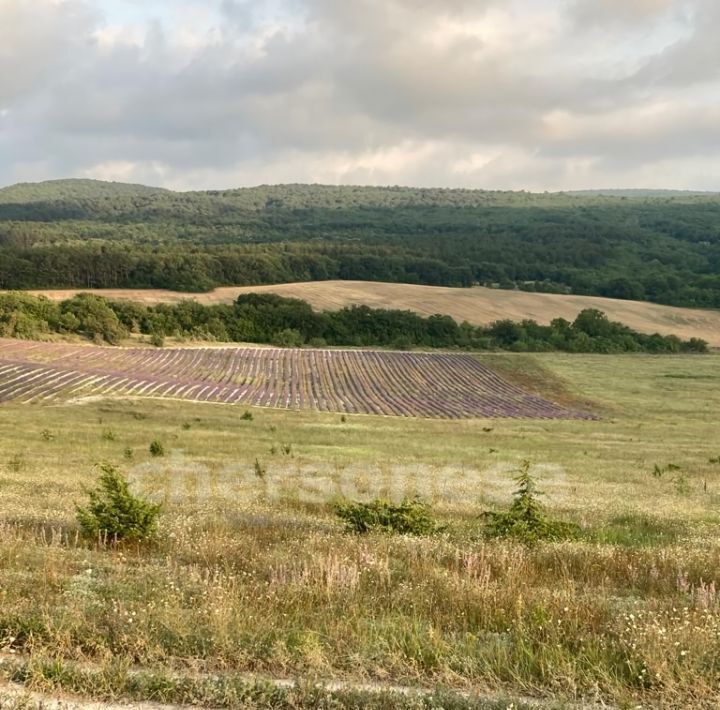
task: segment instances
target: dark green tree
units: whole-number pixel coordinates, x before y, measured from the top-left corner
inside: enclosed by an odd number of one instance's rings
[[[113,542],[126,541],[143,542],[148,540],[155,534],[160,507],[132,494],[128,482],[113,465],[105,463],[100,465],[101,475],[96,489],[89,491],[89,504],[84,507],[76,506],[77,518],[83,533],[87,538]]]

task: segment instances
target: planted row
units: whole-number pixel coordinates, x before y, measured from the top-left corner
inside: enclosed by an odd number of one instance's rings
[[[184,348],[160,350],[113,348],[0,340],[0,400],[43,401],[103,396],[163,397],[281,408],[384,415],[459,418],[470,417],[552,418],[590,418],[587,413],[569,410],[516,387],[470,355],[454,354],[326,350],[299,350],[243,348]]]

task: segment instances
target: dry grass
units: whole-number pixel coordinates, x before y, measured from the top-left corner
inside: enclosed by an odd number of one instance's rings
[[[326,281],[251,287],[225,287],[206,294],[191,294],[157,290],[97,290],[92,292],[112,298],[127,298],[145,303],[174,302],[189,298],[208,304],[232,302],[240,294],[250,292],[268,292],[304,299],[320,310],[335,310],[349,305],[364,304],[373,307],[411,310],[427,316],[437,313],[447,314],[458,320],[480,325],[507,318],[514,320],[532,319],[545,325],[558,316],[571,320],[584,308],[599,308],[610,317],[644,333],[674,334],[685,339],[696,337],[703,338],[715,347],[720,347],[720,311],[683,308],[597,297],[533,293],[492,289],[479,287],[468,289],[354,281]],[[79,291],[34,291],[54,299],[67,299]]]
[[[357,416],[254,410],[254,421],[242,421],[238,409],[220,405],[122,400],[47,407],[0,406],[0,648],[37,659],[57,659],[56,670],[29,673],[25,679],[34,688],[49,682],[105,697],[111,692],[130,695],[127,678],[107,672],[102,685],[80,684],[61,664],[123,665],[187,678],[198,672],[370,681],[491,691],[648,707],[717,707],[720,678],[720,557],[719,532],[720,470],[715,434],[720,398],[720,357],[696,357],[504,356],[507,371],[552,372],[552,386],[598,402],[606,415],[598,422],[429,421]],[[78,541],[73,504],[94,479],[93,463],[101,459],[121,464],[140,490],[165,502],[158,544],[146,549],[101,550]],[[508,502],[511,470],[523,457],[532,460],[554,515],[578,521],[586,530],[582,540],[534,547],[482,539],[477,515],[484,507]],[[339,496],[401,495],[418,489],[435,507],[448,532],[426,539],[345,536],[329,505]],[[169,455],[153,460],[147,449],[153,438],[163,442]],[[670,462],[681,468],[655,479],[652,469]],[[264,479],[253,474],[256,459],[267,469]]]

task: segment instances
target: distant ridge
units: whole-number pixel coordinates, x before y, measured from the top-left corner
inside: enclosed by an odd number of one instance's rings
[[[33,183],[29,182],[19,183],[0,189],[0,203],[28,204],[36,202],[59,201],[71,199],[98,199],[120,197],[166,195],[172,191],[163,188],[149,187],[144,185],[118,182],[111,182],[88,179],[71,178]]]
[[[591,189],[583,190],[565,191],[563,194],[581,196],[631,197],[644,198],[651,197],[664,197],[713,196],[720,195],[720,192],[691,190],[663,189],[632,189]]]
[[[522,201],[529,204],[548,205],[563,203],[574,198],[633,198],[637,199],[718,197],[720,193],[706,191],[650,189],[598,189],[546,192],[534,192],[523,190],[496,190],[473,188],[437,188],[402,186],[378,186],[307,184],[295,183],[206,190],[180,191],[134,183],[114,182],[81,178],[69,178],[37,182],[24,182],[0,188],[0,204],[26,204],[72,200],[88,201],[138,197],[147,198],[190,197],[213,200],[219,198],[240,202],[251,209],[274,200],[290,201],[293,206],[324,204],[337,198],[351,203],[372,205],[378,203],[404,206],[430,204],[440,204],[450,206],[477,206],[500,205]]]

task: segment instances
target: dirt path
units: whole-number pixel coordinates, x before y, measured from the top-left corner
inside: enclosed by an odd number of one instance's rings
[[[30,708],[42,708],[42,710],[183,710],[189,706],[169,705],[164,705],[153,703],[109,703],[63,697],[53,697],[29,691],[19,684],[0,682],[0,708],[16,708],[26,710]]]
[[[26,665],[29,659],[14,655],[0,653],[0,709],[17,708],[28,710],[28,706],[50,710],[200,710],[200,706],[194,706],[148,702],[106,702],[76,697],[66,693],[45,694],[31,691],[21,685],[3,679],[2,675]],[[376,694],[389,694],[408,697],[428,697],[435,691],[427,688],[405,686],[378,682],[322,681],[313,681],[314,686],[330,693],[341,692]],[[496,703],[507,700],[510,708],[520,706],[536,710],[546,710],[550,707],[558,707],[554,701],[527,697],[512,696],[498,693],[455,691],[457,698],[472,699],[478,702]],[[280,690],[291,690],[307,685],[304,680],[272,678],[249,673],[240,675],[250,685],[256,683],[272,686]],[[561,706],[571,710],[613,710],[614,706],[589,702],[580,704],[571,703]],[[197,680],[213,680],[217,677],[198,673],[192,677]],[[98,671],[97,667],[90,663],[81,665],[85,671]],[[140,669],[128,671],[130,675],[141,673]]]

